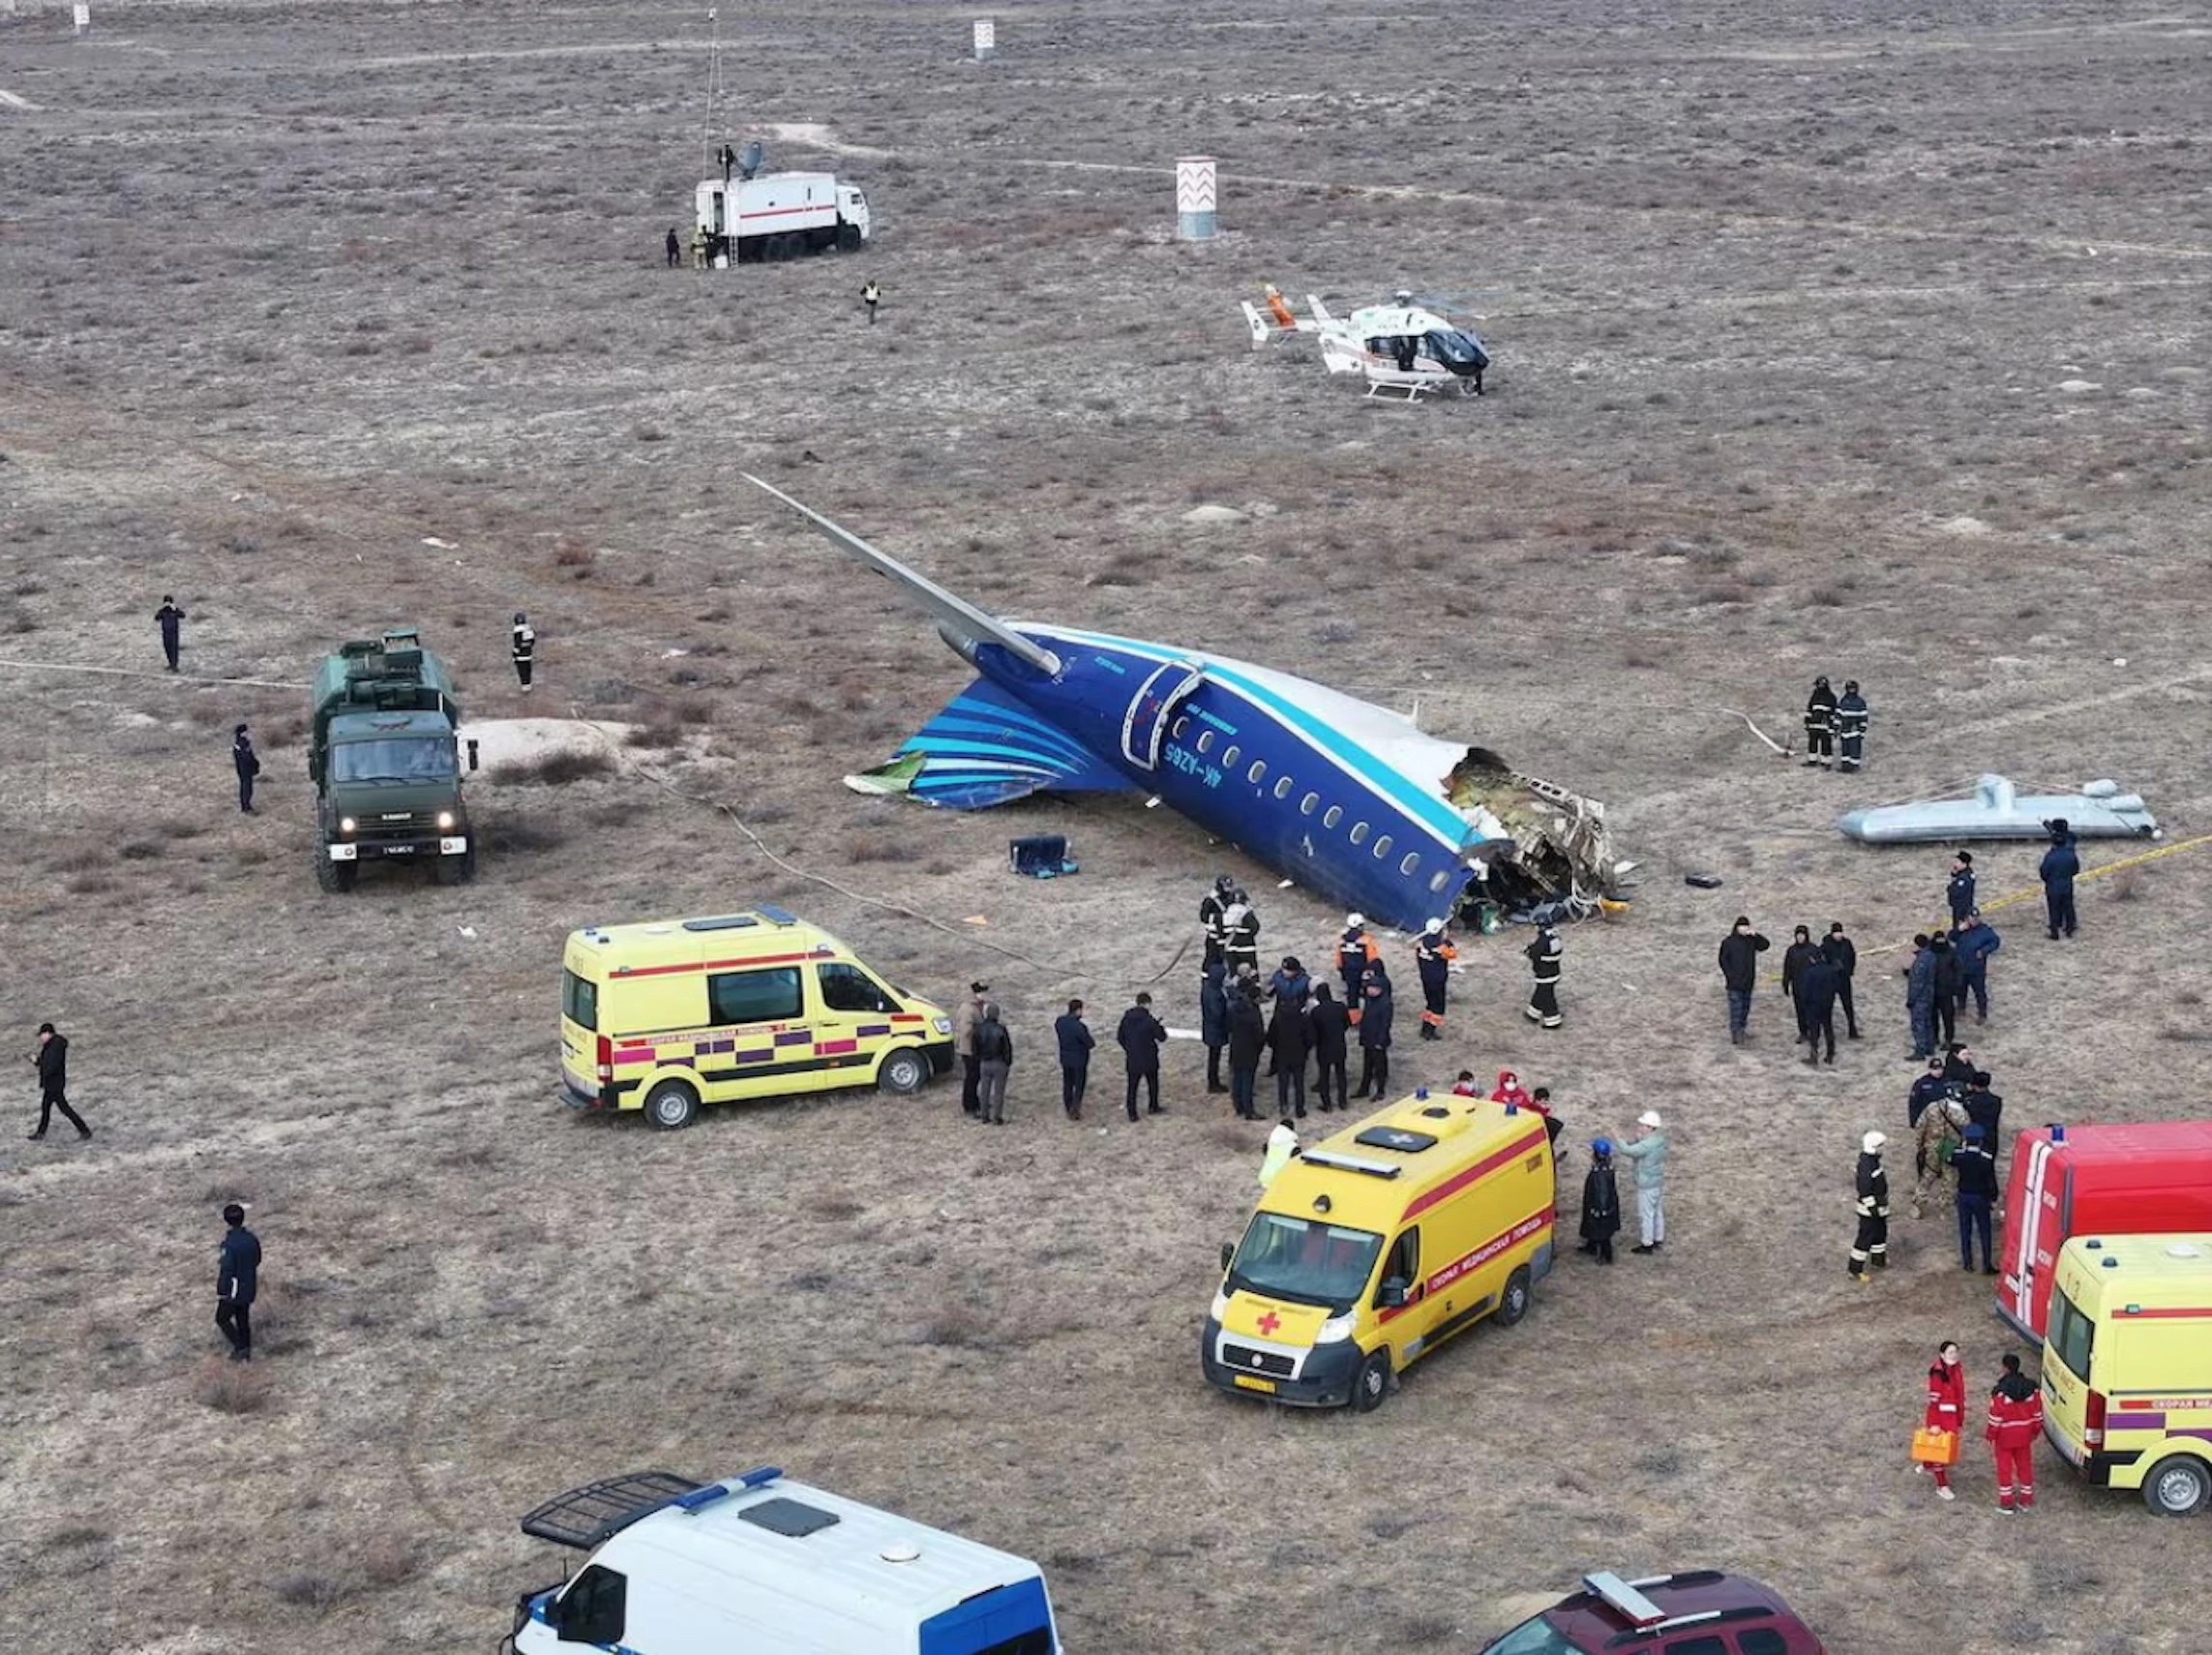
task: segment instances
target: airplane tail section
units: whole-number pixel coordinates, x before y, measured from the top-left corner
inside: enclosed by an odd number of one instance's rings
[[[905,793],[933,805],[963,810],[982,809],[1041,792],[1118,791],[1129,788],[1128,781],[1023,704],[986,679],[979,679],[958,695],[905,744],[888,764],[845,780],[854,791],[878,795]]]

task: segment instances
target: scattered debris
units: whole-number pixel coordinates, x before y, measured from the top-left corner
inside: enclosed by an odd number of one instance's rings
[[[2042,839],[2049,836],[2048,822],[2061,818],[2075,837],[2162,837],[2161,831],[2140,796],[2123,793],[2112,780],[2092,781],[2073,795],[2019,796],[2013,782],[1996,774],[1984,774],[1970,797],[1912,802],[1846,813],[1837,824],[1843,835],[1868,844],[1929,842],[1980,839]]]

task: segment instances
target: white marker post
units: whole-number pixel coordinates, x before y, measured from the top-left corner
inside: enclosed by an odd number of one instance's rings
[[[79,35],[89,30],[91,22],[90,7],[86,0],[78,0],[74,9],[75,32]]]
[[[973,55],[976,62],[990,62],[996,56],[995,32],[995,19],[979,18],[973,22]]]
[[[1215,163],[1211,157],[1184,157],[1177,162],[1178,240],[1200,241],[1213,239],[1217,230]]]

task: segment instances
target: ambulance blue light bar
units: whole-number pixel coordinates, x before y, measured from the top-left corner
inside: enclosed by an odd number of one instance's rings
[[[767,1466],[754,1469],[734,1478],[723,1480],[703,1486],[670,1501],[671,1506],[688,1512],[697,1512],[735,1492],[759,1488],[774,1482],[783,1476],[782,1468]]]

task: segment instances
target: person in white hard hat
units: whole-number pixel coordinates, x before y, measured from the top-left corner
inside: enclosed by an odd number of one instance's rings
[[[1436,918],[1429,919],[1415,946],[1417,968],[1424,1001],[1420,1036],[1424,1040],[1442,1039],[1447,1003],[1447,985],[1451,963],[1457,956],[1457,949],[1446,937],[1446,919]]]
[[[1869,1130],[1863,1135],[1855,1179],[1857,1232],[1849,1257],[1848,1272],[1861,1285],[1868,1282],[1868,1267],[1886,1268],[1888,1261],[1886,1242],[1889,1203],[1887,1175],[1880,1157],[1887,1138],[1879,1130]]]
[[[1347,1006],[1354,1008],[1354,1020],[1358,1021],[1359,1009],[1364,1005],[1363,992],[1365,978],[1379,958],[1379,949],[1372,936],[1366,932],[1364,917],[1357,912],[1347,915],[1345,929],[1336,947],[1337,965]]]
[[[1633,1139],[1619,1144],[1616,1152],[1636,1166],[1636,1191],[1641,1242],[1630,1251],[1644,1255],[1655,1254],[1663,1245],[1665,1227],[1663,1210],[1664,1175],[1667,1146],[1662,1118],[1657,1110],[1647,1110],[1639,1116]]]

